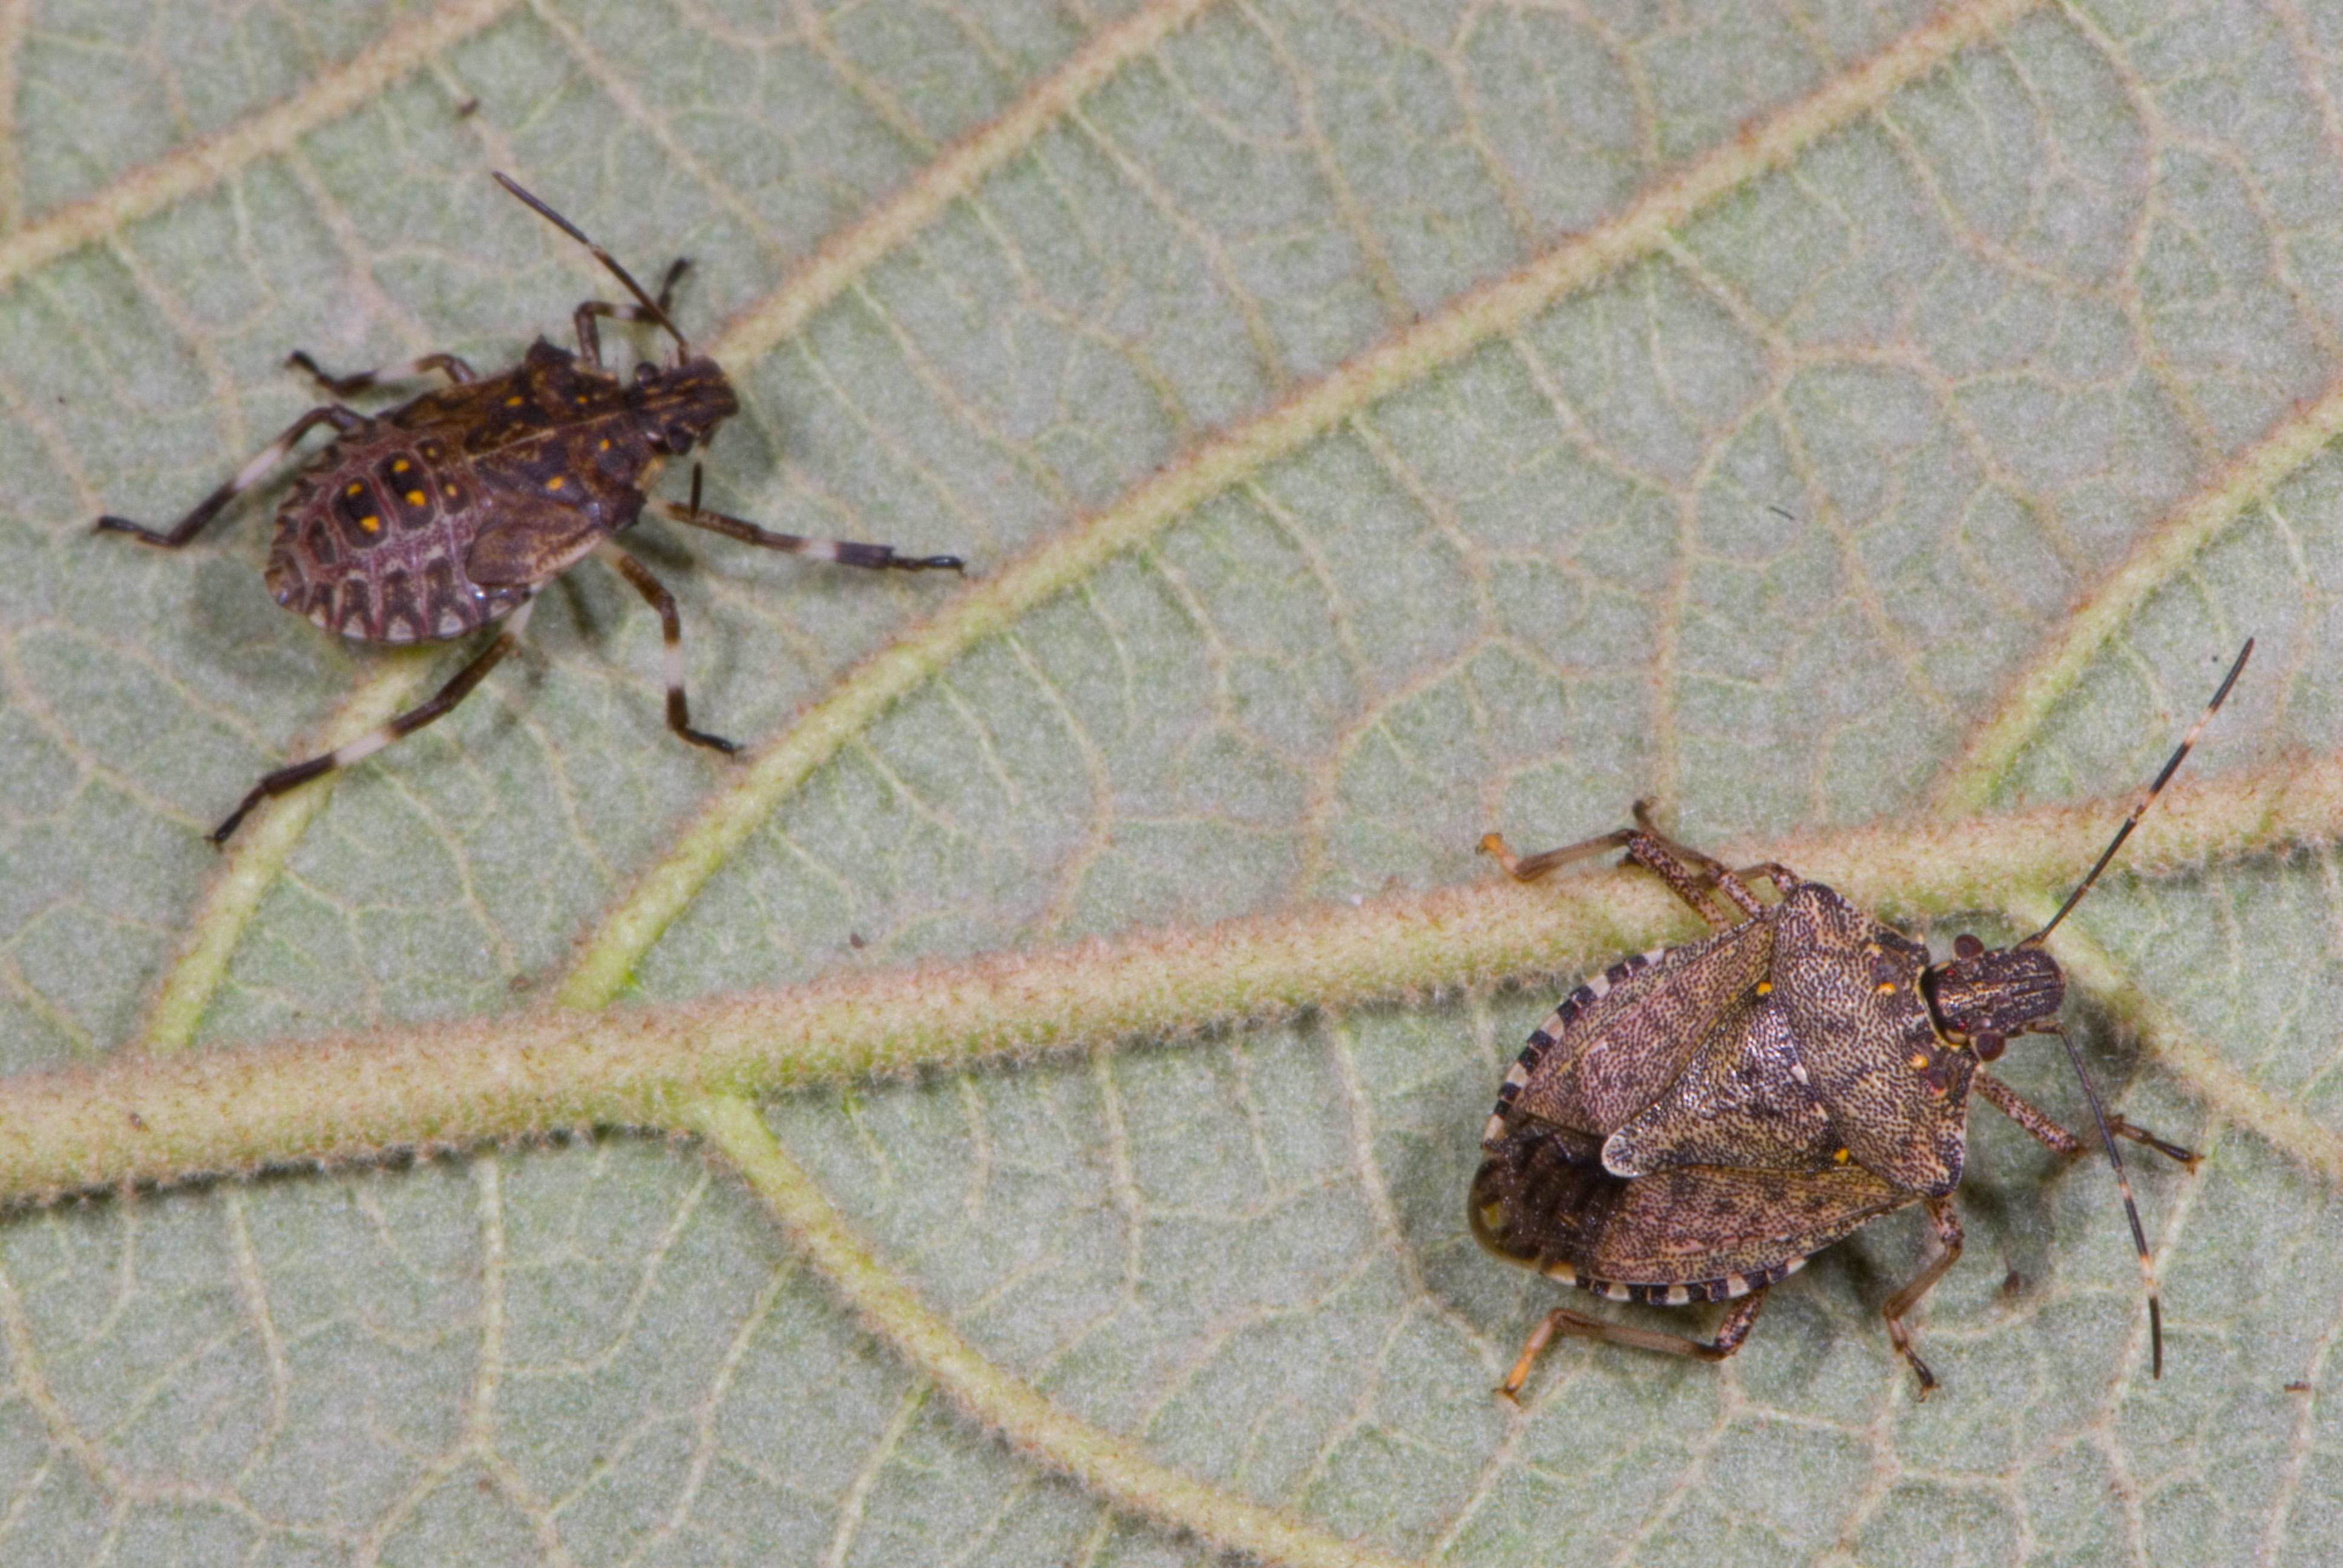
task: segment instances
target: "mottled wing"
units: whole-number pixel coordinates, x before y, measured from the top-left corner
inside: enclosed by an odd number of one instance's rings
[[[1631,1286],[1687,1286],[1687,1298],[1721,1299],[1785,1276],[1814,1253],[1877,1217],[1917,1200],[1874,1175],[1853,1166],[1799,1175],[1693,1165],[1621,1183],[1624,1191],[1585,1256],[1584,1269],[1596,1281]]]
[[[1657,1101],[1612,1133],[1601,1151],[1606,1169],[1622,1177],[1644,1177],[1672,1168],[1693,1165],[1729,1166],[1753,1171],[1808,1172],[1830,1170],[1843,1148],[1799,1059],[1790,1025],[1773,987],[1745,992],[1721,1013],[1687,1068]]]
[[[1534,1033],[1500,1092],[1500,1111],[1510,1106],[1554,1124],[1604,1135],[1614,1130],[1664,1095],[1683,1073],[1715,1020],[1765,975],[1773,948],[1770,913],[1695,943],[1623,960],[1578,988]]]
[[[1644,1177],[1625,1180],[1606,1171],[1593,1136],[1515,1116],[1504,1135],[1493,1141],[1473,1182],[1468,1213],[1473,1233],[1490,1251],[1571,1283],[1619,1297],[1669,1304],[1735,1297],[1785,1277],[1814,1252],[1916,1198],[1853,1164],[1799,1173],[1683,1165]]]
[[[565,504],[555,498],[523,491],[500,495],[489,513],[492,519],[477,536],[465,559],[469,578],[485,588],[528,586],[545,582],[583,557],[605,538],[634,521],[644,500],[639,492],[631,493],[631,506],[597,505],[585,507]]]
[[[1965,1160],[1966,1100],[1974,1062],[1965,1052],[1946,1047],[1936,1036],[1918,982],[1928,955],[1920,945],[1874,920],[1825,886],[1805,882],[1776,908],[1772,999],[1781,1006],[1810,1084],[1828,1111],[1833,1128],[1856,1163],[1915,1195],[1940,1196],[1957,1185]]]

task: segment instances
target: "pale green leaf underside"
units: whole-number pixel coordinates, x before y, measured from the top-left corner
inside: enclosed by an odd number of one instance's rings
[[[508,166],[642,270],[690,255],[680,317],[729,358],[748,406],[710,455],[716,501],[783,528],[965,553],[985,581],[877,580],[647,529],[639,546],[682,602],[697,716],[763,748],[899,647],[925,662],[723,851],[631,967],[651,1004],[1481,879],[1481,833],[1536,846],[1604,829],[1653,792],[1696,842],[2123,789],[2146,779],[2246,634],[2261,652],[2193,767],[2248,771],[2343,749],[2343,467],[2322,447],[2343,353],[2343,11],[2320,5],[1518,5],[1203,3],[146,5],[0,0],[0,1055],[12,1073],[98,1059],[132,1040],[208,893],[204,827],[387,668],[276,610],[259,586],[265,500],[176,558],[87,535],[97,510],[171,516],[306,406],[285,350],[352,368],[444,347],[498,365],[603,282],[485,176]],[[1722,1370],[1564,1344],[1517,1415],[1487,1392],[1554,1290],[1479,1254],[1459,1211],[1496,1078],[1551,996],[1474,993],[772,1104],[769,1126],[886,1274],[1048,1410],[1328,1543],[1443,1562],[2321,1562],[2343,1548],[2343,1443],[2326,1387],[2343,1282],[2333,1187],[2221,1113],[2250,1093],[2338,1129],[2338,868],[2318,845],[2105,891],[2087,927],[2224,1075],[2145,1069],[2087,1000],[2069,1009],[2125,1111],[2212,1152],[2197,1175],[2134,1167],[2166,1282],[2167,1376],[2149,1382],[2137,1287],[2102,1168],[2063,1169],[1986,1111],[1974,1126],[1967,1255],[1920,1324],[1946,1394],[1917,1408],[1875,1314],[1922,1245],[1901,1218],[1817,1259]],[[1248,1539],[1013,1452],[952,1408],[899,1341],[866,1332],[752,1193],[687,1144],[617,1137],[15,1214],[0,1235],[0,1561],[1168,1563]],[[528,1007],[741,777],[665,733],[655,620],[595,566],[545,597],[523,661],[453,718],[340,782],[230,941],[198,1046]],[[957,598],[1065,560],[995,631],[940,641]],[[2034,1050],[2008,1076],[2064,1112],[2076,1091]]]

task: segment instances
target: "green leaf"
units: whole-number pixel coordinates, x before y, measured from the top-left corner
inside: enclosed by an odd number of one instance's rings
[[[2321,1562],[2338,1549],[2331,1358],[2343,1286],[2336,831],[2343,823],[2343,131],[2323,14],[1990,3],[1659,8],[1211,0],[780,6],[350,3],[283,10],[0,5],[0,1559],[43,1562]],[[1878,1222],[1773,1292],[1745,1350],[1718,1367],[1561,1341],[1514,1409],[1489,1392],[1561,1289],[1480,1252],[1460,1211],[1503,1067],[1574,973],[1691,929],[1648,883],[1592,868],[1521,890],[1473,852],[1487,831],[1534,849],[1610,829],[1646,794],[1690,842],[1796,865],[1936,938],[2022,931],[2085,867],[2249,634],[2259,650],[2171,795],[2055,947],[2077,984],[2066,1014],[2110,1102],[2208,1158],[2129,1162],[2164,1288],[2167,1372],[2151,1380],[2140,1285],[2104,1162],[2059,1161],[1980,1106],[1961,1201],[1968,1250],[1914,1320],[1944,1392],[1921,1406],[1878,1312],[1928,1253],[1916,1214]],[[695,720],[750,745],[728,763],[667,733],[657,619],[597,562],[543,595],[526,653],[431,729],[256,815],[223,859],[200,838],[259,774],[417,701],[464,657],[345,646],[274,608],[258,578],[277,481],[174,555],[88,531],[99,511],[170,520],[311,403],[288,349],[344,371],[447,349],[498,367],[609,280],[488,179],[507,168],[644,274],[689,255],[677,316],[737,380],[744,407],[708,455],[710,503],[785,530],[966,555],[972,578],[854,574],[651,523],[630,542],[680,603]],[[2081,1099],[2053,1052],[2021,1041],[2006,1076],[2071,1124]],[[1707,1334],[1714,1312],[1595,1307],[1651,1327]]]

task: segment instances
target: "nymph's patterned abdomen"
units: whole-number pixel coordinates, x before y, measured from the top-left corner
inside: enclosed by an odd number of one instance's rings
[[[526,596],[508,588],[483,588],[470,580],[463,564],[481,522],[478,493],[468,464],[439,438],[375,422],[326,447],[279,509],[266,575],[276,601],[331,631],[358,640],[402,643],[451,639],[510,612]]]

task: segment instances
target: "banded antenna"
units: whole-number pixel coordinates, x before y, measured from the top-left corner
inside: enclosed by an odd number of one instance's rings
[[[2055,1019],[2033,1025],[2032,1032],[2056,1034],[2062,1041],[2082,1089],[2118,1185],[2148,1301],[2151,1325],[2152,1375],[2160,1379],[2162,1364],[2161,1315],[2159,1295],[2149,1247],[2115,1135],[2075,1041]],[[2210,701],[2135,806],[2098,859],[2047,924],[2017,944],[2021,947],[2039,947],[2089,891],[2192,749],[2206,723],[2217,712],[2238,678],[2255,647],[2249,637]],[[2127,1121],[2122,1123],[2128,1135],[2138,1136]]]
[[[639,303],[644,318],[655,322],[675,338],[681,356],[689,358],[692,347],[666,311],[609,253],[557,211],[501,171],[492,171],[495,179],[509,193],[588,250],[613,275]]]

